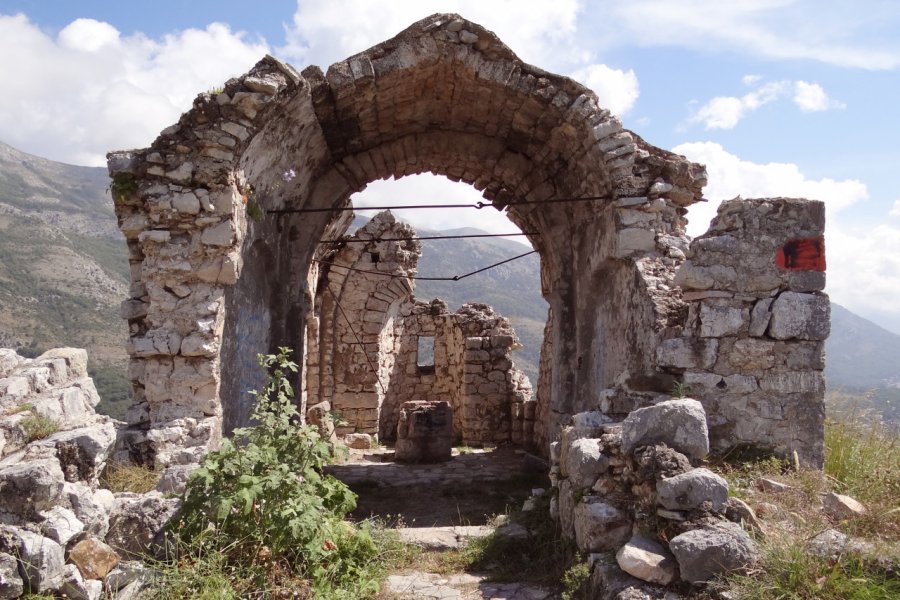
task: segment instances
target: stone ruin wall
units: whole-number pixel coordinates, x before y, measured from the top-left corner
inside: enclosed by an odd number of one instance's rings
[[[812,328],[827,316],[827,297],[799,283],[799,271],[777,267],[775,250],[820,228],[821,203],[780,199],[744,201],[728,205],[754,227],[743,232],[723,213],[711,233],[691,243],[684,230],[686,207],[702,198],[704,168],[645,142],[598,105],[596,95],[577,83],[523,63],[490,32],[455,15],[433,15],[387,41],[327,69],[307,68],[302,74],[268,56],[217,94],[200,94],[189,112],[145,150],[110,154],[109,163],[120,226],[128,242],[133,284],[122,310],[130,328],[131,375],[136,391],[125,442],[132,453],[163,466],[193,462],[248,414],[246,390],[259,385],[253,356],[287,345],[302,359],[326,315],[317,314],[320,240],[345,231],[344,215],[327,212],[273,214],[283,209],[326,210],[348,206],[350,195],[376,179],[430,172],[472,185],[525,232],[541,257],[541,289],[550,306],[537,393],[538,440],[542,453],[575,412],[597,408],[615,416],[660,400],[682,379],[709,408],[714,449],[745,442],[797,453],[813,464],[820,463],[822,392],[820,345],[822,334],[785,331],[785,319],[799,310]],[[776,275],[763,290],[743,288],[758,263]],[[753,326],[753,314],[772,316],[764,332]],[[686,276],[701,267],[715,276],[708,281]],[[547,203],[543,200],[592,197],[591,202]],[[302,402],[318,402],[308,387]],[[678,346],[704,349],[698,357]],[[758,357],[771,348],[775,358]]]
[[[317,326],[315,336],[308,336],[304,395],[317,401],[308,405],[309,421],[319,423],[328,412],[338,419],[336,434],[369,433],[389,442],[395,439],[400,405],[413,400],[446,400],[453,410],[455,441],[469,445],[508,443],[530,446],[535,424],[535,403],[528,378],[514,367],[510,354],[519,344],[509,321],[484,304],[467,304],[452,314],[441,300],[425,302],[414,297],[416,267],[421,253],[419,241],[379,241],[383,238],[413,238],[416,232],[387,213],[381,213],[323,257],[316,301]],[[422,336],[433,339],[433,366],[419,366],[418,341]]]

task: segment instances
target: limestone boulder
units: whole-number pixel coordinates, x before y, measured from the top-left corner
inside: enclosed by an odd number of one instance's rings
[[[652,406],[633,411],[622,423],[622,451],[627,454],[633,451],[637,447],[662,443],[694,459],[703,458],[709,451],[709,442],[705,411],[701,403],[696,400],[687,398],[664,401]]]
[[[14,556],[5,552],[0,552],[0,600],[19,598],[24,593],[24,583],[18,569],[18,563]]]
[[[109,530],[106,536],[106,543],[123,556],[130,557],[139,557],[148,553],[153,553],[162,547],[165,526],[176,513],[182,502],[178,499],[168,499],[158,492],[151,492],[140,496],[136,495],[118,498],[109,519]]]
[[[142,579],[147,572],[147,568],[142,561],[120,561],[107,575],[105,579],[105,583],[110,590],[117,591],[133,583]]]
[[[44,519],[40,526],[43,535],[55,541],[61,545],[66,546],[70,540],[81,533],[85,529],[84,525],[71,510],[60,506],[55,506],[49,510],[42,512],[40,516]]]
[[[22,576],[25,584],[32,592],[40,594],[58,589],[62,583],[64,572],[64,551],[62,546],[50,539],[27,530],[16,527],[0,525],[0,552],[15,556],[18,560],[19,572]]]
[[[573,441],[566,455],[565,471],[573,488],[577,490],[591,487],[596,481],[607,469],[609,465],[608,458],[600,451],[600,440],[592,438],[582,438]]]
[[[64,484],[64,477],[58,461],[53,457],[16,463],[0,469],[0,522],[18,524],[37,519],[40,511],[48,510],[58,503]]]
[[[866,510],[865,506],[850,496],[838,494],[833,492],[828,492],[823,497],[823,507],[826,513],[833,519],[840,521],[859,517],[865,514]]]
[[[87,482],[92,484],[96,483],[116,442],[116,428],[112,422],[104,422],[85,427],[57,433],[43,441],[42,444],[54,447],[66,480],[70,482],[81,481]]]
[[[109,528],[109,517],[115,503],[115,497],[108,489],[94,489],[82,483],[65,483],[63,494],[71,509],[79,520],[83,523],[87,532],[100,537],[105,536]]]
[[[371,435],[363,433],[353,433],[344,436],[343,440],[347,447],[355,449],[369,449],[373,447],[373,440]]]
[[[656,486],[658,501],[665,508],[671,510],[690,510],[700,507],[702,503],[709,502],[713,511],[720,513],[724,511],[728,497],[729,486],[725,479],[705,468],[697,468],[682,474],[660,480]]]
[[[620,568],[627,573],[642,580],[666,586],[677,578],[677,565],[673,556],[660,544],[652,540],[639,536],[634,536],[616,552],[616,560]]]
[[[73,600],[99,600],[103,590],[103,583],[95,579],[85,579],[74,564],[66,564],[65,570],[60,590],[67,598]]]
[[[164,494],[181,494],[185,489],[192,473],[200,466],[196,463],[170,465],[166,468],[156,485],[156,490]]]
[[[580,550],[587,553],[612,551],[624,544],[631,536],[631,530],[632,524],[626,513],[609,504],[587,496],[583,501],[576,504],[573,513],[573,524],[576,542]]]
[[[93,579],[102,580],[118,564],[120,557],[112,548],[100,540],[93,537],[86,537],[69,550],[69,561],[77,567],[82,576],[86,579]]]
[[[700,528],[691,530],[674,537],[669,544],[669,548],[677,561],[682,579],[696,584],[706,582],[720,575],[745,572],[757,561],[758,553],[755,544],[739,525],[726,521]]]

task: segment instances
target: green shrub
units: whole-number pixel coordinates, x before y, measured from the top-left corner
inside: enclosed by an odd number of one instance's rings
[[[192,564],[193,559],[218,553],[235,589],[241,588],[251,578],[260,589],[272,589],[272,578],[306,581],[317,598],[360,598],[378,593],[378,582],[371,567],[378,553],[370,525],[354,526],[342,519],[355,507],[355,496],[344,483],[321,472],[333,456],[331,447],[313,427],[298,425],[299,416],[292,400],[293,392],[286,372],[297,372],[297,365],[288,360],[289,349],[281,348],[279,354],[258,357],[268,376],[265,388],[257,394],[252,418],[253,426],[235,430],[235,441],[225,440],[218,451],[210,453],[188,481],[181,515],[174,532],[181,545],[179,564]]]
[[[49,417],[47,417],[32,410],[20,423],[20,425],[24,431],[25,443],[29,443],[36,440],[47,438],[60,430],[60,426],[56,421]]]

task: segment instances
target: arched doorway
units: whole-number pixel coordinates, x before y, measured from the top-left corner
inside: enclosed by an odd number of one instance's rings
[[[283,345],[304,356],[307,329],[314,320],[320,240],[344,231],[350,196],[374,180],[429,171],[479,188],[492,210],[502,209],[530,238],[541,259],[541,288],[550,307],[538,386],[538,416],[544,448],[570,414],[599,406],[601,390],[619,385],[635,391],[667,392],[673,380],[656,368],[656,349],[667,328],[683,321],[684,303],[668,293],[674,270],[685,256],[684,207],[700,199],[705,176],[702,167],[644,142],[598,105],[596,95],[576,82],[523,63],[490,32],[455,15],[435,15],[415,24],[394,38],[322,71],[313,66],[300,73],[269,56],[217,95],[202,94],[178,124],[165,130],[148,150],[110,155],[120,226],[129,241],[135,285],[130,323],[136,403],[129,420],[144,430],[158,463],[187,462],[219,439],[224,416],[226,428],[239,424],[246,413],[242,397],[255,383],[245,359]]]

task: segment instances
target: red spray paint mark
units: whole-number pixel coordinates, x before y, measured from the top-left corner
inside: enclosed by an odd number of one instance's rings
[[[795,239],[789,241],[777,250],[775,261],[780,268],[791,271],[807,270],[824,272],[826,268],[824,239],[822,237],[814,238]]]

